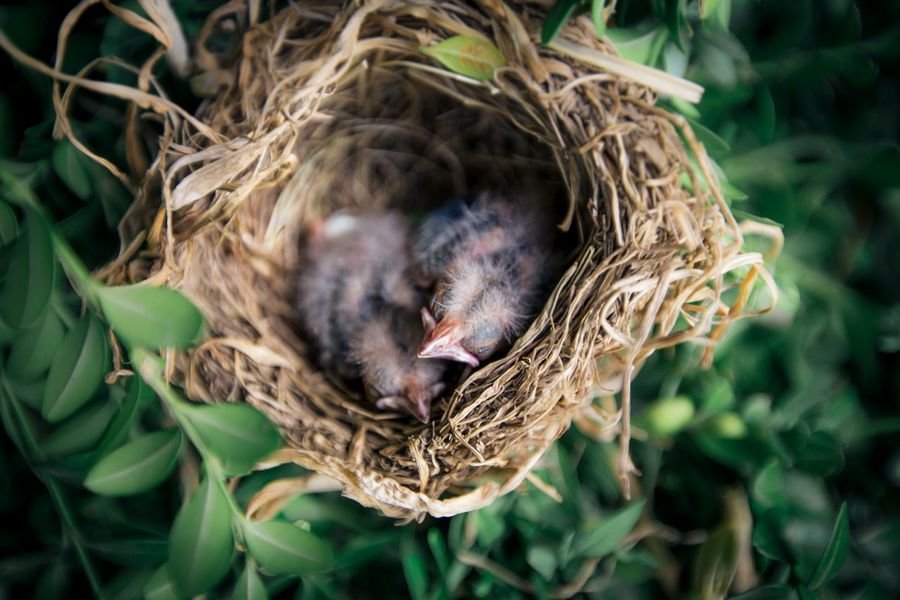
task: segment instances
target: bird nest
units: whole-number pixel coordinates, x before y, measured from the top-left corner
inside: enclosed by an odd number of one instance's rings
[[[596,38],[588,19],[576,19],[561,30],[562,45],[590,50],[588,59],[538,44],[547,3],[499,1],[423,3],[392,0],[358,2],[317,0],[292,4],[266,21],[247,28],[234,55],[213,53],[216,37],[237,20],[233,2],[210,18],[196,55],[205,72],[194,81],[210,93],[194,117],[168,132],[146,183],[121,227],[124,249],[108,279],[115,283],[149,281],[182,290],[204,311],[208,334],[194,350],[169,354],[169,375],[193,399],[205,402],[248,402],[279,426],[287,446],[259,468],[290,461],[339,481],[344,495],[393,517],[447,516],[482,507],[522,484],[545,451],[577,419],[589,425],[603,416],[596,398],[617,398],[617,412],[606,413],[608,430],[623,437],[622,473],[627,476],[629,380],[653,351],[687,340],[712,341],[740,311],[743,292],[733,307],[722,302],[727,272],[759,264],[759,254],[741,254],[742,234],[723,199],[701,148],[682,119],[656,107],[653,89],[589,64],[591,57],[616,55],[611,45]],[[429,424],[377,411],[356,389],[323,373],[297,325],[296,292],[303,234],[311,223],[340,209],[394,209],[423,214],[454,195],[489,189],[510,190],[545,204],[566,241],[566,263],[542,310],[508,352],[476,370],[437,403]],[[487,38],[507,61],[489,81],[478,81],[444,68],[419,49],[457,35]]]

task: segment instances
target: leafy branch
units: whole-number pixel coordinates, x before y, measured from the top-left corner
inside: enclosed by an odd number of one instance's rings
[[[156,352],[165,348],[185,348],[194,342],[204,329],[202,314],[182,295],[174,290],[143,285],[108,287],[93,278],[87,267],[57,230],[32,192],[18,181],[0,172],[6,196],[21,207],[25,226],[15,242],[2,308],[8,323],[25,330],[50,322],[51,333],[65,329],[51,305],[56,261],[91,312],[73,323],[52,353],[41,408],[45,420],[56,423],[95,416],[82,410],[93,397],[109,365],[109,349],[97,318],[104,319],[126,347],[138,373],[135,396],[144,380],[157,394],[179,427],[144,434],[118,447],[107,447],[97,455],[83,481],[86,488],[99,495],[122,496],[142,493],[163,482],[177,465],[185,435],[202,458],[205,477],[176,517],[169,538],[169,560],[148,583],[144,593],[167,586],[179,594],[194,595],[208,591],[225,577],[233,560],[235,540],[239,540],[262,567],[274,574],[302,575],[328,568],[333,557],[330,547],[314,535],[283,521],[255,522],[247,519],[227,484],[228,476],[247,474],[257,462],[281,446],[281,436],[265,416],[246,404],[199,406],[187,402],[165,379],[163,361]],[[47,485],[96,595],[103,596],[102,588],[57,481],[34,470]],[[23,408],[6,386],[3,392],[18,419],[17,428],[24,439],[24,450],[38,462],[46,460],[39,441]],[[247,586],[256,580],[249,561],[243,577]],[[18,290],[9,281],[27,280],[27,284]]]

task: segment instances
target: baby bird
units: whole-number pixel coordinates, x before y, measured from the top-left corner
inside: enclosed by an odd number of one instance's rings
[[[354,216],[339,214],[311,227],[304,254],[304,268],[299,280],[298,304],[303,326],[318,352],[321,365],[346,378],[360,377],[378,407],[404,410],[420,420],[427,421],[431,401],[442,389],[441,381],[445,363],[432,365],[417,358],[415,344],[408,340],[423,335],[416,315],[424,301],[422,291],[412,283],[409,255],[410,229],[408,222],[395,212],[380,215]]]
[[[409,413],[423,423],[429,422],[431,401],[443,391],[444,387],[442,380],[446,366],[446,362],[417,358],[416,351],[424,332],[415,311],[393,308],[369,320],[350,342],[350,355],[359,368],[369,398],[374,400],[377,407],[383,410],[399,410]]]
[[[454,360],[476,367],[521,334],[528,322],[538,310],[549,264],[550,249],[538,215],[501,197],[484,193],[469,206],[461,201],[455,201],[438,210],[419,229],[413,252],[417,278],[424,284],[435,281],[435,292],[429,308],[422,308],[422,319],[427,333],[418,350],[418,357]]]

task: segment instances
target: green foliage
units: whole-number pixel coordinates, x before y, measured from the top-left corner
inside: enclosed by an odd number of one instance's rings
[[[93,189],[90,170],[86,163],[87,159],[70,141],[66,140],[56,145],[51,156],[51,163],[55,172],[71,191],[82,200],[89,200],[92,194]]]
[[[174,521],[169,541],[169,553],[168,570],[178,590],[189,596],[194,596],[210,589],[226,575],[230,567],[234,548],[234,541],[227,497],[216,483],[206,478],[183,507]]]
[[[104,315],[112,328],[123,338],[131,344],[157,349],[169,347],[183,347],[189,345],[197,339],[203,327],[203,319],[200,311],[180,293],[171,289],[138,285],[107,287],[98,290],[96,294]]]
[[[595,29],[595,33],[598,37],[603,36],[606,30],[605,0],[591,0],[591,17]]]
[[[414,540],[409,533],[403,538],[402,549],[402,565],[408,588],[411,597],[415,600],[427,598],[428,582],[427,566],[424,556],[419,550]]]
[[[281,438],[276,428],[259,412],[246,405],[230,405],[206,406],[191,407],[186,414],[211,454],[219,459],[228,473],[242,474],[247,472],[259,461],[277,449],[281,444]]]
[[[815,591],[820,588],[837,574],[846,559],[849,542],[849,528],[846,503],[842,503],[830,540],[814,573],[807,584],[811,591]]]
[[[608,30],[607,36],[613,43],[621,56],[626,59],[638,63],[651,65],[657,63],[666,42],[666,35],[665,28],[660,24],[648,29],[642,28]]]
[[[332,552],[328,545],[312,534],[288,523],[276,521],[257,522],[253,521],[244,521],[240,527],[249,552],[262,567],[273,574],[284,574],[301,575],[326,569],[332,561]]]
[[[247,405],[192,406],[167,381],[155,350],[192,344],[203,331],[202,314],[178,292],[144,285],[106,288],[89,275],[119,251],[115,229],[133,194],[67,141],[53,140],[49,81],[24,69],[0,96],[0,415],[0,490],[0,511],[8,523],[27,523],[30,535],[0,534],[0,596],[55,597],[89,588],[96,597],[288,597],[524,598],[562,596],[577,588],[584,597],[723,596],[757,600],[820,597],[893,597],[900,593],[900,456],[896,357],[900,344],[897,232],[900,228],[896,98],[900,34],[897,7],[875,4],[713,0],[623,1],[559,0],[542,25],[545,44],[574,16],[583,17],[626,58],[702,83],[706,93],[698,106],[663,97],[663,105],[685,116],[713,159],[728,202],[739,219],[781,225],[786,241],[782,256],[771,265],[781,295],[774,311],[761,319],[738,322],[720,342],[710,370],[699,369],[700,350],[687,345],[652,356],[632,386],[635,433],[631,455],[641,475],[632,481],[633,501],[623,498],[616,446],[572,430],[549,451],[534,473],[551,496],[529,483],[477,513],[401,527],[333,494],[301,495],[288,502],[271,521],[249,522],[243,515],[250,498],[270,480],[309,475],[297,466],[249,474],[250,466],[280,446],[277,430]],[[68,73],[103,53],[141,64],[154,52],[154,40],[99,12],[69,40]],[[74,132],[90,146],[124,166],[122,105],[79,91],[72,114]],[[46,61],[52,56],[63,5],[0,7],[0,28],[26,50]],[[504,62],[497,49],[456,39],[428,49],[450,70],[485,79]],[[194,36],[216,1],[172,4],[186,31]],[[198,458],[203,480],[187,499],[172,474],[180,459],[192,466]],[[196,102],[160,59],[152,74],[182,104]],[[91,76],[133,84],[133,72],[111,65]],[[767,243],[748,234],[747,248],[764,252]],[[119,343],[115,362],[107,338],[109,326]],[[244,475],[233,491],[225,483],[232,474]],[[138,2],[118,3],[140,12]]]
[[[109,352],[103,328],[96,319],[86,316],[65,334],[53,358],[44,390],[42,414],[47,421],[55,423],[69,416],[87,402],[98,388],[108,368]]]
[[[157,569],[151,577],[146,582],[142,588],[142,594],[145,600],[177,600],[181,597],[177,590],[168,570],[168,565],[163,565]]]
[[[632,529],[637,522],[645,502],[635,502],[614,513],[603,518],[602,522],[590,527],[584,533],[576,533],[571,543],[571,552],[573,556],[601,558],[607,555],[615,549]]]
[[[546,45],[553,39],[578,8],[586,6],[589,2],[586,0],[558,0],[549,10],[543,25],[541,35],[541,42]]]
[[[720,528],[714,532],[699,550],[693,572],[693,591],[702,600],[721,598],[726,596],[734,578],[738,567],[738,542],[735,532],[728,528]]]
[[[480,80],[489,80],[493,78],[495,69],[505,65],[505,60],[503,56],[493,43],[484,38],[458,35],[447,39],[433,46],[420,48],[422,52],[434,58],[453,71]]]
[[[98,462],[90,471],[84,481],[85,487],[98,494],[117,496],[141,493],[158,485],[169,475],[176,464],[182,443],[182,437],[179,429],[170,429],[147,434],[117,449]]]
[[[112,419],[118,407],[114,403],[107,401],[101,401],[85,407],[64,421],[45,438],[41,442],[41,446],[44,453],[50,459],[71,455],[94,447],[101,437]]]
[[[55,263],[53,259],[49,233],[42,218],[33,211],[29,210],[23,224],[23,234],[16,240],[6,273],[3,295],[0,299],[0,315],[6,324],[16,328],[25,328],[33,326],[43,314],[49,305],[55,278]]]
[[[232,597],[235,600],[264,600],[268,598],[265,586],[255,569],[251,561],[246,561],[244,569],[237,581],[235,585]]]
[[[651,433],[657,436],[673,436],[689,425],[695,416],[695,408],[693,402],[688,398],[680,396],[660,400],[652,406],[642,415],[638,416],[636,422],[645,428]]]
[[[14,240],[18,235],[19,231],[16,216],[12,208],[7,203],[0,201],[0,246],[4,246]]]
[[[45,312],[39,322],[28,328],[23,328],[11,344],[6,368],[17,379],[21,381],[32,381],[48,371],[65,333],[64,325],[58,315],[53,310]]]

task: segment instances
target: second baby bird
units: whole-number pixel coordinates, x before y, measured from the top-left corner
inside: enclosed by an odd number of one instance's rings
[[[522,333],[528,322],[537,312],[551,259],[547,236],[538,213],[497,194],[483,193],[470,203],[460,200],[449,203],[431,215],[418,230],[413,251],[417,279],[424,285],[434,283],[435,290],[429,307],[421,309],[426,333],[417,355],[424,358],[454,360],[475,367],[504,347]]]
[[[403,217],[394,212],[376,215],[335,215],[311,227],[304,254],[304,267],[299,281],[298,302],[304,328],[316,347],[321,365],[346,378],[361,378],[368,394],[379,408],[405,411],[423,422],[428,422],[431,401],[442,391],[445,363],[421,359],[416,356],[417,344],[423,333],[417,314],[423,302],[422,291],[412,283],[409,257],[410,227]]]

